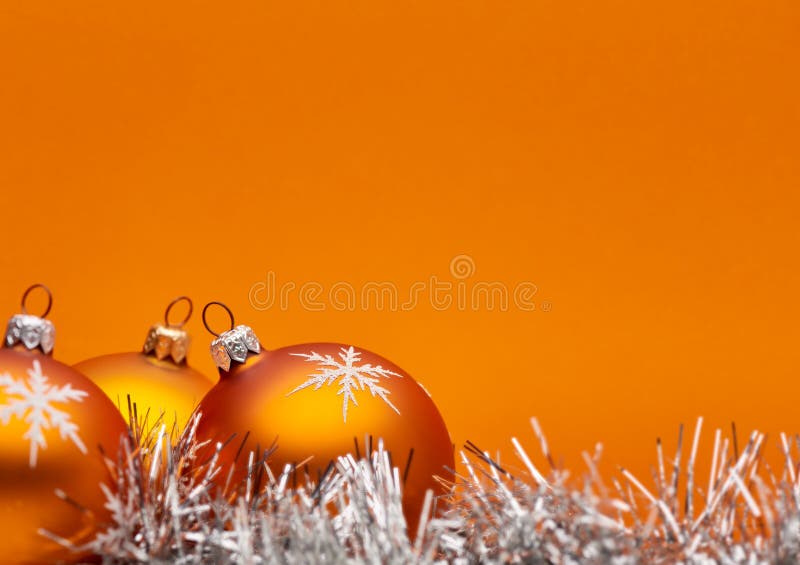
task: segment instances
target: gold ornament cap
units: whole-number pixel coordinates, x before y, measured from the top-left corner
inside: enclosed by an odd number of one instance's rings
[[[250,354],[259,354],[261,350],[260,342],[251,327],[244,325],[235,325],[233,313],[225,304],[218,302],[210,302],[204,307],[202,316],[205,327],[215,337],[210,346],[211,355],[217,367],[223,371],[228,372],[234,362],[239,363],[244,363]],[[220,306],[229,314],[231,329],[220,334],[213,331],[209,326],[206,318],[207,310],[212,305]]]
[[[52,306],[52,294],[47,286],[40,284],[34,284],[27,289],[23,295],[21,303],[22,313],[12,316],[7,325],[4,343],[4,347],[13,347],[20,344],[29,350],[39,350],[48,355],[52,353],[55,341],[55,328],[52,322],[45,319]],[[28,314],[26,302],[30,292],[40,287],[47,293],[48,303],[45,312],[40,316]]]
[[[163,324],[155,324],[149,330],[142,349],[144,354],[154,356],[160,360],[170,358],[177,364],[185,363],[190,341],[190,337],[183,327],[191,316],[193,309],[193,302],[186,296],[181,296],[174,299],[167,307]],[[182,301],[188,302],[188,311],[184,319],[179,324],[172,324],[169,320],[170,311],[175,305]]]

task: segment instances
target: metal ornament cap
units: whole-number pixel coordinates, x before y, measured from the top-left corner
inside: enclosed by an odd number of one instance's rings
[[[18,344],[22,344],[26,349],[31,350],[39,349],[46,354],[50,354],[54,348],[55,336],[55,328],[52,322],[41,317],[27,314],[18,314],[11,317],[7,326],[4,343],[6,347],[13,347]]]
[[[210,348],[211,355],[217,367],[225,371],[229,371],[233,362],[244,363],[250,353],[257,354],[261,352],[260,342],[251,328],[245,325],[239,325],[234,328],[221,334],[212,341]]]
[[[169,357],[177,364],[184,362],[189,348],[190,338],[187,332],[178,327],[170,327],[160,324],[156,324],[151,327],[148,333],[143,346],[143,353],[154,355],[158,360],[163,360]]]

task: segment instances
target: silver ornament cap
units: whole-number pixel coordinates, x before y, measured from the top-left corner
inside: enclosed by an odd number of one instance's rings
[[[38,349],[48,355],[52,353],[55,341],[55,328],[52,322],[45,319],[52,306],[52,293],[45,285],[35,284],[28,288],[23,295],[21,304],[22,312],[11,317],[7,325],[4,341],[4,346],[9,348],[21,345],[32,351]],[[46,311],[40,316],[28,314],[26,302],[30,292],[40,287],[47,293],[48,301]]]
[[[213,340],[210,347],[211,355],[217,367],[225,371],[229,371],[233,362],[244,363],[250,353],[258,354],[261,350],[260,342],[251,328],[245,325],[239,325],[232,329],[223,333]]]
[[[251,354],[259,354],[261,350],[261,345],[255,333],[248,325],[235,325],[233,314],[227,306],[219,302],[209,302],[203,310],[203,322],[207,330],[215,336],[210,346],[210,353],[217,367],[223,371],[228,372],[234,362],[243,364]],[[216,333],[209,327],[206,317],[207,310],[212,304],[224,308],[230,317],[231,329],[220,334]]]
[[[38,348],[46,354],[50,354],[54,348],[55,336],[55,328],[52,322],[43,318],[36,316],[24,314],[19,314],[11,317],[8,323],[4,342],[6,347],[13,347],[18,344],[22,344],[27,350],[34,350]]]

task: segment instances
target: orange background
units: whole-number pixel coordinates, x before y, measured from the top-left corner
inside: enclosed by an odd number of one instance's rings
[[[0,6],[0,179],[4,246],[0,260],[0,313],[11,316],[25,287],[41,280],[55,290],[56,356],[69,363],[102,353],[136,349],[171,297],[189,293],[198,304],[222,299],[256,329],[267,348],[308,341],[348,341],[384,354],[424,382],[437,401],[457,443],[468,439],[510,458],[509,437],[515,434],[536,452],[527,417],[538,415],[557,457],[578,468],[580,450],[604,442],[606,464],[622,463],[647,477],[656,434],[674,440],[677,424],[705,414],[710,424],[771,431],[798,430],[800,283],[798,213],[800,102],[800,5],[794,1],[557,2],[546,0],[507,2],[54,2],[5,0]],[[424,304],[410,312],[252,309],[247,292],[271,270],[281,282],[392,281],[401,289],[434,275],[447,279],[450,258],[470,254],[478,268],[473,280],[534,281],[552,311],[437,311]],[[195,316],[192,364],[211,374],[207,336]]]

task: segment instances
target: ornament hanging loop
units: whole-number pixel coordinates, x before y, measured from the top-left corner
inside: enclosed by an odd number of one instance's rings
[[[48,300],[47,306],[44,313],[37,317],[44,318],[49,314],[51,309],[53,300],[52,292],[50,290],[46,285],[40,283],[36,283],[27,288],[27,290],[23,293],[21,301],[21,312],[27,316],[28,312],[26,305],[29,295],[33,290],[40,289],[44,290],[46,292]]]
[[[171,301],[165,310],[164,319],[165,325],[170,328],[182,328],[189,320],[193,312],[193,301],[187,296],[179,296]],[[176,324],[171,323],[169,319],[170,313],[173,307],[181,301],[187,302],[188,306],[188,310],[183,320]]]
[[[215,301],[212,301],[205,305],[202,312],[202,320],[205,327],[207,331],[217,338],[220,334],[212,330],[208,323],[207,318],[207,311],[212,305],[216,305],[222,307],[227,313],[230,319],[230,327],[228,331],[233,330],[235,326],[235,322],[233,313],[228,306],[223,303]]]

